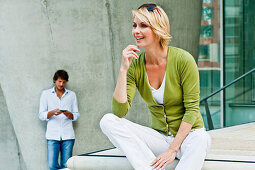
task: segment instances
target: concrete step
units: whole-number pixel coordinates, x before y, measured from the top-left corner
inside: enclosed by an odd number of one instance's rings
[[[250,123],[248,124],[240,125],[226,128],[209,131],[212,138],[212,146],[210,151],[206,158],[205,162],[203,166],[202,170],[255,170],[255,146],[254,148],[255,140],[255,123]],[[86,169],[91,170],[95,169],[99,170],[129,170],[133,169],[132,167],[126,158],[119,150],[115,148],[110,148],[112,149],[102,150],[97,152],[85,154],[82,156],[74,156],[68,160],[67,165],[69,169],[73,170],[77,170]],[[176,159],[172,164],[167,167],[167,170],[173,170],[179,161]]]

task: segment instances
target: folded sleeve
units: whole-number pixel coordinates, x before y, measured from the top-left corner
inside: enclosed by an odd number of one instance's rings
[[[132,102],[136,92],[136,85],[134,71],[135,70],[134,63],[132,62],[128,70],[127,75],[127,102],[123,103],[118,102],[113,96],[112,103],[112,111],[116,116],[120,117],[124,117],[127,113],[132,104]]]
[[[48,108],[47,99],[46,95],[47,95],[45,91],[43,91],[40,98],[39,114],[38,115],[39,119],[44,121],[48,121],[49,119],[47,118],[48,114]]]
[[[183,101],[185,109],[185,113],[183,118],[182,120],[193,125],[196,121],[199,116],[200,116],[199,105],[199,96],[200,92],[199,81],[199,74],[198,70],[197,65],[192,55],[185,51],[181,57],[182,59],[180,65],[180,70],[181,84],[183,92]]]
[[[77,121],[79,119],[80,115],[79,111],[78,110],[78,103],[77,98],[75,93],[73,93],[73,100],[72,107],[72,111],[71,111],[73,115],[73,120],[71,121]]]

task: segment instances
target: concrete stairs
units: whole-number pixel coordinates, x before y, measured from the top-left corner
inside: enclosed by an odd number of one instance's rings
[[[209,131],[212,138],[212,144],[211,149],[205,160],[202,170],[255,170],[255,122],[246,124]],[[133,169],[132,167],[126,158],[119,150],[115,148],[104,150],[86,154],[79,156],[74,156],[68,160],[67,165],[69,169],[74,170],[129,170]],[[179,161],[176,159],[172,164],[167,167],[167,170],[173,170]]]

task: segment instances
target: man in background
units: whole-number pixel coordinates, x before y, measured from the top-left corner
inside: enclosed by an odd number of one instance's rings
[[[75,140],[74,130],[73,127],[72,122],[78,120],[80,115],[78,111],[78,107],[76,95],[74,92],[65,88],[69,78],[68,73],[64,70],[59,70],[54,74],[53,81],[56,85],[52,88],[42,92],[40,100],[39,117],[40,120],[47,121],[46,140],[47,138],[47,157],[50,170],[66,168],[66,163],[68,159],[72,156],[72,152]],[[58,160],[59,152],[60,154],[60,166]]]

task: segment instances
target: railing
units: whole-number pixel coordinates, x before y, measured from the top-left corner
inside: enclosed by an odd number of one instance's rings
[[[209,131],[210,130],[214,129],[214,127],[211,116],[207,100],[218,93],[235,83],[247,76],[251,74],[251,73],[255,71],[255,68],[252,69],[246,73],[239,77],[234,80],[221,88],[216,91],[212,93],[206,97],[200,100],[200,104],[204,102],[205,106],[206,115],[208,124]]]

